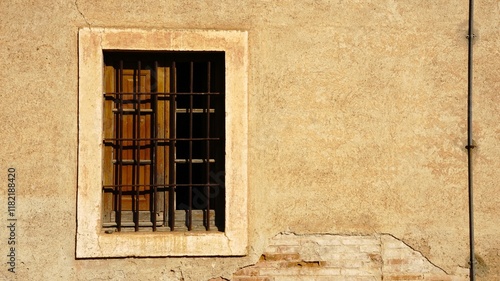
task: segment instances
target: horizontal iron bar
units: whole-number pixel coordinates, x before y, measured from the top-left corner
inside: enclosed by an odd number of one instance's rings
[[[107,93],[103,93],[103,95],[108,97],[114,95],[163,95],[167,96],[174,95],[218,95],[221,93],[219,92],[105,92]]]
[[[215,159],[191,159],[191,162],[190,159],[175,159],[175,163],[207,163],[207,162],[211,163],[215,163]]]
[[[113,158],[112,163],[117,164],[117,163],[126,164],[134,164],[137,162],[133,159],[123,159],[120,161],[116,159],[114,159]],[[215,163],[215,159],[192,159],[191,163]],[[148,165],[146,164],[151,164],[151,160],[147,159],[141,159],[139,162],[139,164]],[[188,163],[190,162],[189,159],[177,159],[176,158],[175,163]]]
[[[220,140],[220,138],[136,138],[138,139],[132,138],[106,138],[102,141],[104,142],[125,141],[202,141],[206,140],[215,141]]]
[[[212,187],[221,186],[221,184],[209,183],[211,184],[196,184],[192,183],[194,184],[138,184],[114,185],[103,185],[103,188],[123,187],[155,187],[153,186],[160,187],[188,187],[190,186],[195,187],[204,187],[208,186]]]
[[[177,110],[176,108],[176,113],[207,113],[207,109],[201,109],[195,108],[191,110],[187,108],[178,108]],[[139,111],[138,109],[128,108],[121,109],[121,110],[117,108],[113,108],[112,111],[116,113],[120,113],[120,112],[125,114],[130,113],[135,113]],[[140,108],[140,113],[142,114],[146,114],[153,113],[153,109],[149,108]],[[211,113],[215,113],[215,109],[209,109],[208,112]]]

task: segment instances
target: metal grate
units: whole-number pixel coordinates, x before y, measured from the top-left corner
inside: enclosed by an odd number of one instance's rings
[[[105,73],[103,151],[103,227],[124,231],[128,230],[177,231],[213,230],[224,231],[224,52],[170,52],[158,53],[122,52],[105,53]]]

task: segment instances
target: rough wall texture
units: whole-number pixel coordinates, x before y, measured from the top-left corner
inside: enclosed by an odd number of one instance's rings
[[[428,266],[428,261],[451,276],[462,276],[468,257],[466,125],[467,67],[467,1],[324,0],[318,1],[270,1],[252,0],[230,1],[167,1],[20,0],[0,2],[0,119],[0,173],[4,182],[0,191],[0,222],[5,225],[0,232],[1,279],[10,280],[206,280],[220,276],[228,279],[242,266],[259,263],[259,257],[274,246],[270,238],[283,231],[306,234],[331,233],[347,235],[371,235],[389,233],[423,255],[422,266]],[[78,91],[77,31],[84,26],[184,29],[235,29],[249,32],[249,237],[249,255],[245,257],[221,258],[155,258],[75,260]],[[500,275],[500,242],[498,237],[500,158],[500,123],[497,118],[500,111],[500,30],[499,26],[500,7],[495,0],[476,2],[476,31],[474,62],[474,138],[478,146],[474,153],[476,250],[480,266],[478,280],[498,280]],[[7,170],[10,166],[16,169],[16,216],[16,275],[7,271]]]

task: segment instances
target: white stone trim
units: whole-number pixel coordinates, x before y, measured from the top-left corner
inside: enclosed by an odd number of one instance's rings
[[[76,258],[104,257],[179,256],[238,256],[247,254],[248,233],[247,206],[247,140],[248,130],[247,117],[248,107],[247,98],[248,54],[247,32],[239,31],[186,30],[83,28],[79,30],[79,101],[78,192]],[[225,161],[226,169],[225,184],[226,197],[225,232],[155,232],[121,233],[105,234],[101,227],[102,197],[102,132],[103,50],[135,50],[224,51],[226,70],[226,126]]]

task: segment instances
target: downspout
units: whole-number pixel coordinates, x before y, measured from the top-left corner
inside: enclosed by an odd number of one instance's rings
[[[470,267],[470,280],[475,281],[475,263],[474,236],[473,189],[473,174],[472,151],[474,148],[472,131],[472,108],[473,64],[473,40],[475,35],[473,33],[473,24],[474,0],[469,0],[469,10],[468,33],[467,37],[468,41],[468,79],[467,120],[467,146],[466,146],[468,157],[468,182],[469,216],[469,227]]]

